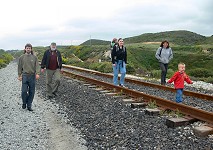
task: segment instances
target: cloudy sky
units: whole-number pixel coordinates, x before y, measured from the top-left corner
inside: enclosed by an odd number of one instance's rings
[[[77,45],[91,38],[94,39],[110,40],[114,37],[121,37],[125,38],[146,33],[152,33],[175,30],[188,30],[205,36],[209,36],[213,35],[213,14],[212,10],[213,4],[213,0],[33,0],[5,0],[1,2],[0,17],[1,21],[0,26],[0,49],[8,50],[11,49],[23,49],[26,43],[30,43],[34,46],[47,46],[53,41],[60,45]]]

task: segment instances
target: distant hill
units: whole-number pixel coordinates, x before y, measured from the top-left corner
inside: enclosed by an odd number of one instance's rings
[[[90,39],[92,40],[88,40],[84,42],[81,44],[80,45],[84,46],[92,44],[90,45],[110,45],[110,41],[101,40],[95,39]]]
[[[213,44],[213,34],[211,37],[207,37],[205,41],[204,40],[202,44]]]
[[[177,31],[170,31],[155,33],[147,33],[136,36],[125,38],[124,39],[125,43],[128,44],[134,43],[149,42],[162,42],[163,40],[167,40],[171,43],[177,44],[180,45],[189,45],[200,44],[204,43],[205,44],[212,43],[213,41],[213,37],[206,37],[202,35],[192,32],[184,30],[181,30]],[[110,43],[110,41],[106,41],[102,40],[92,39],[91,42],[92,45],[106,45]],[[82,45],[90,45],[90,40],[87,40],[87,41],[81,44]]]
[[[206,37],[193,32],[182,30],[178,31],[170,31],[155,33],[147,33],[137,36],[127,38],[123,39],[125,40],[125,43],[132,43],[149,42],[160,42],[164,40],[167,40],[172,43],[180,45],[190,45],[197,44],[201,43],[206,40]]]

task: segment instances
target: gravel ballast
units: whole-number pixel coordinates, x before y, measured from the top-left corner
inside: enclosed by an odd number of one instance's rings
[[[60,86],[58,96],[53,99],[45,99],[45,92],[46,88],[45,81],[45,76],[43,73],[36,86],[36,93],[33,104],[34,111],[30,112],[21,108],[21,83],[17,79],[17,63],[12,63],[5,68],[0,70],[0,150],[25,150],[27,149],[44,150],[48,149],[53,150],[64,150],[105,149],[126,150],[133,149],[150,150],[154,149],[159,150],[166,150],[171,149],[175,150],[184,149],[198,149],[200,150],[213,149],[213,140],[212,136],[204,137],[196,137],[192,131],[192,127],[200,123],[196,123],[187,126],[175,128],[168,128],[165,124],[166,116],[150,116],[144,114],[144,109],[133,109],[127,104],[123,103],[121,98],[114,98],[89,88],[80,81],[73,79],[62,77]]]
[[[125,82],[125,86],[130,89],[134,89],[135,90],[140,91],[146,94],[155,96],[160,97],[165,99],[174,101],[175,103],[175,95],[177,94],[169,91],[161,90],[156,88],[152,88],[152,87],[135,84],[127,82]],[[206,111],[213,112],[213,105],[212,101],[208,100],[205,100],[189,96],[187,96],[183,95],[183,104],[198,108]],[[112,83],[112,80],[113,79],[100,76],[94,75],[96,74],[91,74],[77,71],[71,70],[69,70],[69,71],[89,77],[95,79],[110,83]],[[191,90],[199,93],[203,93],[207,94],[212,95],[213,91],[213,88],[212,90],[206,89],[208,90],[204,89],[195,90],[195,88],[190,87]],[[212,87],[208,84],[210,83],[202,83],[209,87]],[[143,81],[145,80],[139,79]],[[196,88],[196,83],[195,86]],[[188,86],[187,89],[189,88]],[[148,82],[147,80],[146,82]]]
[[[213,149],[213,140],[211,136],[207,137],[197,137],[193,134],[192,127],[196,125],[196,124],[175,128],[168,128],[165,124],[166,116],[149,116],[144,114],[144,109],[132,109],[129,104],[124,103],[121,98],[115,98],[89,88],[80,81],[64,77],[61,81],[61,87],[60,85],[58,96],[50,101],[58,103],[61,110],[65,110],[69,123],[75,127],[80,131],[82,136],[87,141],[86,146],[90,149],[127,149],[125,150],[134,149],[149,150],[156,149],[165,150],[172,149],[176,150],[183,149]],[[41,92],[41,96],[45,96],[45,78],[43,75],[38,83],[37,87]]]
[[[62,150],[66,150],[72,148],[77,150],[81,150],[88,149],[84,145],[85,141],[80,137],[79,132],[76,128],[67,123],[67,119],[64,112],[60,110],[58,104],[47,101],[42,96],[38,97],[40,91],[36,90],[35,97],[33,103],[33,112],[21,108],[22,103],[21,96],[21,83],[17,79],[17,63],[10,63],[6,68],[0,69],[0,150]]]

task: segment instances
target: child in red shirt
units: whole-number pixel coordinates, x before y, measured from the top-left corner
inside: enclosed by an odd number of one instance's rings
[[[172,83],[174,80],[174,85],[177,92],[176,93],[176,101],[177,103],[181,103],[182,101],[182,97],[184,85],[184,81],[185,81],[189,84],[193,84],[193,83],[185,72],[185,64],[183,63],[179,63],[178,66],[178,71],[176,72],[175,73],[168,81],[168,83]]]

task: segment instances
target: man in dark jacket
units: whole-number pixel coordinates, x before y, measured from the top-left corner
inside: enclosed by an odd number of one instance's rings
[[[53,96],[57,96],[58,86],[59,88],[60,82],[60,76],[62,65],[62,59],[61,54],[56,48],[56,43],[51,43],[50,48],[51,49],[46,50],[43,56],[42,62],[41,65],[41,72],[44,72],[44,68],[46,68],[46,78],[47,94],[48,98],[53,98]],[[55,81],[52,85],[52,82],[54,76]]]

